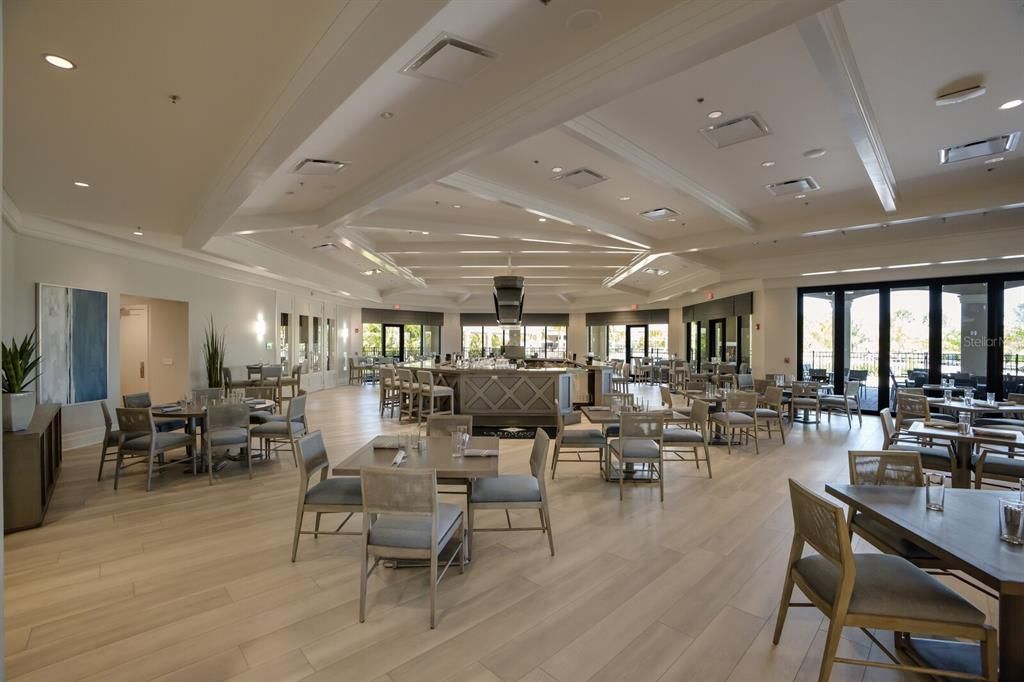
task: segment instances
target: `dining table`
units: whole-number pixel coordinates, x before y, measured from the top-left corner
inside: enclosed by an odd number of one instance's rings
[[[954,447],[955,460],[952,472],[952,483],[954,488],[971,488],[971,475],[972,455],[976,445],[988,445],[1024,447],[1024,433],[1006,428],[992,427],[971,427],[964,433],[960,433],[957,424],[952,422],[935,422],[917,421],[912,423],[907,432],[911,435],[923,439],[943,441],[950,443]]]
[[[938,558],[946,568],[962,572],[997,593],[999,598],[998,636],[999,646],[999,681],[1024,681],[1024,546],[1007,543],[999,538],[998,499],[1019,496],[1017,492],[951,489],[946,491],[943,512],[926,510],[926,489],[922,487],[868,486],[827,484],[826,491],[858,512],[889,527]],[[933,664],[937,658],[960,660],[963,666],[980,673],[980,662],[977,645],[915,637],[911,637],[908,645],[924,663]]]
[[[967,413],[972,423],[979,415],[996,415],[1001,418],[1009,418],[1020,417],[1024,409],[1024,405],[1016,403],[1002,401],[990,402],[975,399],[968,403],[961,399],[952,399],[947,401],[942,397],[928,398],[930,408],[938,411],[951,413],[957,416],[961,413]]]
[[[150,409],[154,419],[172,420],[180,420],[185,422],[185,433],[193,437],[192,443],[196,435],[202,435],[206,420],[207,406],[198,400],[187,403],[168,403],[152,405]],[[271,411],[276,409],[277,404],[274,400],[254,399],[247,399],[242,402],[247,405],[251,411]],[[206,471],[206,460],[205,456],[199,456],[196,473],[202,473]],[[189,444],[186,448],[189,458],[196,458],[195,444]],[[205,455],[205,451],[198,454]],[[215,467],[216,472],[220,467]]]
[[[582,406],[581,410],[591,424],[603,427],[620,423],[621,413],[613,410],[609,407],[595,406]],[[659,413],[664,416],[666,425],[688,423],[692,420],[690,415],[670,409],[653,409],[646,413]],[[618,481],[618,473],[612,463],[609,449],[605,447],[601,464],[602,475],[606,481]],[[625,470],[625,480],[649,480],[651,476],[648,470],[638,470],[631,464],[627,464]]]

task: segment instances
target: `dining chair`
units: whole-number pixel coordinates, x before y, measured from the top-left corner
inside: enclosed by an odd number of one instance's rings
[[[820,398],[821,409],[827,413],[830,421],[833,411],[842,411],[847,417],[849,426],[852,427],[852,412],[856,411],[859,421],[859,425],[863,425],[860,400],[859,396],[862,383],[854,380],[846,382],[843,395],[828,395]]]
[[[126,394],[122,396],[123,407],[128,408],[152,408],[152,403],[149,391],[140,393]],[[158,431],[163,432],[175,431],[185,429],[187,425],[186,421],[179,418],[169,417],[153,417]]]
[[[677,461],[694,462],[699,472],[701,461],[706,462],[708,478],[712,477],[710,458],[709,441],[710,436],[708,423],[709,407],[708,403],[700,400],[695,400],[690,407],[690,424],[694,428],[685,428],[677,424],[673,425],[666,425],[663,431],[663,448],[666,455],[672,454]],[[683,455],[687,452],[692,454],[692,458]],[[700,449],[703,449],[703,457],[700,456]]]
[[[753,390],[761,396],[764,396],[766,390],[769,385],[774,385],[774,382],[770,382],[766,379],[753,379]]]
[[[659,485],[661,501],[664,501],[664,452],[663,445],[664,417],[663,413],[635,412],[624,412],[620,414],[619,436],[609,441],[610,454],[618,460],[619,478],[619,499],[623,501],[623,484],[628,464],[639,464],[651,467],[652,474],[656,474]]]
[[[412,370],[404,368],[400,368],[396,370],[398,380],[400,405],[399,412],[399,422],[404,417],[408,417],[411,421],[414,417],[418,419],[418,415],[417,411],[419,400],[420,385],[414,380]]]
[[[754,389],[754,383],[753,376],[747,373],[734,374],[737,389],[749,391]]]
[[[626,409],[634,409],[636,405],[636,398],[635,394],[627,392],[623,393],[610,392],[602,394],[602,402],[604,407],[613,408],[617,405]],[[617,437],[619,433],[619,424],[603,424],[602,430],[606,438],[613,437]]]
[[[356,383],[363,384],[364,374],[362,365],[357,364],[355,357],[348,357],[348,381],[349,385]]]
[[[773,386],[768,386],[759,402],[759,406],[755,411],[759,427],[763,426],[770,440],[772,436],[771,426],[773,422],[777,425],[781,438],[782,443],[785,444],[785,430],[783,421],[787,413],[784,408],[784,391],[781,387]]]
[[[727,452],[731,455],[731,447],[734,436],[738,433],[741,437],[746,436],[748,441],[752,434],[755,444],[755,453],[759,455],[758,434],[758,418],[757,414],[758,398],[757,393],[749,392],[733,391],[726,398],[724,410],[712,414],[710,418],[712,424],[724,431],[727,443]]]
[[[466,433],[472,435],[473,427],[473,419],[472,415],[442,415],[438,414],[429,416],[426,421],[426,434],[428,437],[433,436],[449,436],[459,428],[464,428]]]
[[[105,462],[117,461],[117,454],[120,438],[120,433],[119,429],[114,429],[112,419],[106,401],[104,400],[99,402],[104,423],[104,433],[103,440],[101,444],[101,454],[97,481],[101,481]]]
[[[306,433],[307,427],[305,412],[307,396],[304,391],[290,400],[284,419],[268,421],[251,428],[251,437],[259,439],[261,444],[260,450],[269,459],[271,446],[277,442],[278,446],[275,450],[286,444],[292,453],[294,465],[298,466],[296,446],[296,440]]]
[[[689,415],[691,407],[687,406],[674,406],[671,391],[667,385],[663,385],[659,387],[662,406],[665,408],[683,415]]]
[[[268,401],[274,404],[276,389],[272,386],[256,386],[244,388],[244,395],[246,399],[261,400]],[[249,420],[251,424],[256,425],[272,421],[276,416],[274,406],[267,410],[251,410],[249,414]]]
[[[421,421],[425,415],[444,414],[450,415],[454,414],[454,391],[452,387],[435,384],[433,374],[428,370],[418,370],[416,374],[417,383],[419,387],[419,407],[417,415],[417,422]],[[438,405],[438,401],[447,402],[447,409],[441,409]],[[426,399],[426,408],[423,406]]]
[[[530,474],[505,474],[495,477],[478,479],[472,482],[467,509],[468,544],[472,551],[475,532],[513,531],[540,531],[547,534],[551,556],[555,555],[548,500],[546,492],[544,473],[547,463],[550,438],[543,429],[537,428],[530,459]],[[505,511],[508,527],[475,527],[475,512],[482,510],[499,510]],[[513,509],[537,509],[541,524],[536,527],[513,527],[509,511]]]
[[[792,385],[792,395],[789,408],[793,411],[803,410],[806,412],[813,410],[815,413],[815,421],[812,423],[820,423],[821,409],[820,384],[815,381],[794,381]]]
[[[227,367],[223,367],[221,372],[222,376],[222,384],[224,397],[227,397],[228,393],[231,389],[244,388],[250,385],[250,381],[244,380],[233,381],[232,376],[231,369]]]
[[[379,412],[381,417],[383,417],[385,409],[389,409],[389,416],[393,417],[395,408],[400,406],[400,397],[396,371],[393,366],[384,366],[380,368],[379,397]]]
[[[200,388],[192,389],[191,393],[193,401],[197,403],[203,403],[204,399],[208,403],[222,399],[224,396],[223,389],[218,387],[219,388]]]
[[[981,489],[983,484],[991,486],[1016,490],[1020,482],[1024,477],[1024,452],[992,445],[986,445],[976,454],[972,455],[972,465],[974,469],[974,480],[976,489]],[[1001,485],[992,481],[1007,482],[1011,485]]]
[[[895,427],[897,432],[901,432],[909,428],[912,423],[919,421],[929,421],[933,420],[944,421],[957,421],[950,415],[931,412],[930,403],[927,397],[920,393],[913,393],[907,390],[902,390],[897,393],[897,411],[895,419]]]
[[[208,407],[206,417],[206,425],[202,432],[203,450],[207,459],[207,468],[209,476],[209,484],[213,485],[213,455],[215,450],[230,450],[237,447],[240,455],[244,453],[247,459],[249,478],[252,479],[252,466],[250,410],[246,404],[221,404]]]
[[[283,372],[283,366],[275,364],[273,365],[265,365],[261,366],[258,381],[258,385],[262,387],[269,387],[273,389],[274,393],[273,401],[280,403],[284,398],[281,384]]]
[[[312,534],[316,539],[319,534],[360,536],[361,530],[341,531],[354,514],[362,512],[362,494],[359,476],[329,477],[330,464],[321,431],[314,431],[300,438],[296,444],[298,450],[299,486],[297,513],[293,541],[291,561],[296,562],[299,538],[303,534]],[[320,531],[321,515],[340,513],[348,515],[334,531]],[[301,530],[305,513],[315,513],[314,531]],[[310,487],[310,479],[319,474],[318,480]]]
[[[570,429],[566,427],[582,423],[582,412],[572,411],[567,414],[557,413],[557,430],[551,466],[551,476],[554,481],[557,468],[563,453],[575,454],[576,459],[571,461],[581,463],[597,463],[603,468],[606,458],[608,443],[605,433],[598,429]],[[583,459],[582,453],[596,452],[599,459]]]
[[[902,557],[883,553],[853,554],[847,522],[841,508],[789,478],[790,496],[795,528],[772,643],[779,645],[789,606],[815,606],[829,618],[829,625],[818,678],[820,682],[828,682],[835,663],[899,670],[937,676],[950,675],[950,671],[903,663],[875,636],[871,629],[891,630],[899,643],[912,633],[980,641],[981,676],[955,673],[951,676],[993,681],[997,679],[997,641],[995,629],[985,624],[985,614],[956,592]],[[892,663],[836,656],[844,627],[858,627]],[[810,602],[791,603],[793,587],[798,587]],[[810,545],[818,554],[803,556],[805,545]]]
[[[458,557],[461,574],[465,569],[466,535],[463,512],[457,505],[438,502],[436,471],[431,469],[404,469],[397,467],[362,468],[360,473],[363,517],[359,622],[365,622],[368,578],[382,559],[416,559],[429,561],[430,590],[429,595],[430,627],[434,630],[437,584]],[[453,539],[457,546],[439,573],[439,559],[442,551]]]
[[[623,360],[617,359],[613,361],[613,373],[611,381],[611,385],[612,391],[619,392],[628,392],[630,383],[628,374],[625,370],[625,365]]]
[[[118,408],[116,412],[120,433],[115,470],[114,489],[117,490],[121,471],[135,464],[147,463],[146,492],[151,490],[152,475],[155,470],[159,472],[168,467],[191,460],[195,471],[194,437],[186,433],[162,432],[158,430],[151,411],[147,406],[137,408]],[[187,457],[167,462],[164,458],[165,453],[186,447]],[[125,465],[125,459],[132,461]]]
[[[889,408],[883,408],[879,414],[883,435],[882,449],[917,453],[921,460],[923,468],[948,473],[952,472],[955,461],[955,453],[952,444],[936,445],[930,445],[907,433],[897,431],[893,417]]]

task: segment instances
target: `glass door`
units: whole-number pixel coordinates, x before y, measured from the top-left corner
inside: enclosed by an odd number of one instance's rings
[[[844,380],[861,381],[860,398],[862,409],[873,411],[879,410],[879,325],[880,313],[879,309],[880,297],[878,289],[846,290],[843,296],[845,337],[843,344],[843,352]]]
[[[1005,282],[1003,309],[1003,323],[1002,366],[1004,399],[1008,393],[1024,393],[1024,281]]]
[[[404,357],[405,361],[412,361],[419,360],[423,354],[422,337],[422,326],[410,324],[404,326],[404,331],[403,335],[404,339]]]
[[[302,366],[303,373],[309,373],[308,355],[309,351],[310,335],[309,315],[299,315],[299,321],[298,336],[299,334],[296,362]]]
[[[910,387],[921,387],[929,381],[930,290],[927,284],[910,287],[895,287],[890,290],[889,307],[889,406],[895,406],[897,391]]]
[[[724,350],[725,338],[725,319],[709,320],[708,347],[708,354],[707,359],[713,364],[724,362],[725,354]]]
[[[819,380],[828,383],[833,374],[834,326],[833,322],[835,293],[831,291],[804,293],[801,297],[800,303],[802,308],[803,328],[801,346],[802,365],[799,369],[799,378]]]
[[[399,362],[403,361],[404,353],[404,338],[402,325],[383,324],[383,352],[386,357],[393,358]]]
[[[609,359],[624,360],[627,358],[627,352],[626,327],[623,325],[611,325],[607,327],[607,349]]]
[[[628,325],[626,328],[626,362],[631,364],[634,358],[643,358],[648,356],[648,330],[647,325]]]

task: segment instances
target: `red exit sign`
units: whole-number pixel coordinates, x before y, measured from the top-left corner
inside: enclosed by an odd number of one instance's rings
[[[705,299],[709,301],[714,299],[714,295],[713,291],[709,290],[707,290],[703,293],[705,293]]]

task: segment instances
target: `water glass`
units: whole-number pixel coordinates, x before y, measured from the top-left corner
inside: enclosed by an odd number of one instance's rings
[[[974,394],[973,390],[969,388],[964,388],[964,404],[967,406],[972,406],[973,404]]]
[[[1024,502],[1024,478],[1019,478],[1018,484],[1019,498],[1021,502]]]
[[[999,498],[999,507],[1000,539],[1009,543],[1017,545],[1024,545],[1024,501],[1004,498]]]
[[[996,394],[993,392],[988,392],[986,395],[986,402],[990,404],[995,404],[996,402]]]
[[[943,400],[945,404],[949,404],[951,400],[952,395],[952,391],[947,388],[943,390]]]
[[[929,473],[926,478],[926,509],[934,511],[943,511],[944,507],[945,479],[941,474]]]
[[[454,457],[460,457],[464,456],[469,437],[466,427],[462,426],[457,426],[451,435],[452,443],[452,453]]]
[[[958,421],[957,426],[959,434],[968,434],[970,431],[970,421],[969,423],[970,415],[966,412],[961,412],[958,416]]]

